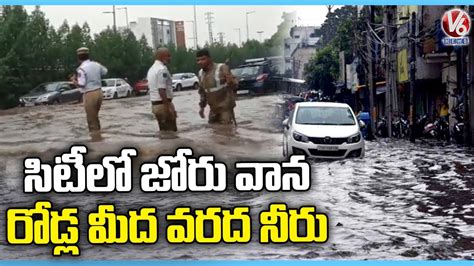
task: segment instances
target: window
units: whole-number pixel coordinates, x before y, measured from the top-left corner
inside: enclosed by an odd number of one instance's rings
[[[64,84],[60,86],[59,89],[61,91],[67,91],[71,89],[71,88],[68,84]]]
[[[349,108],[345,107],[327,107],[320,106],[316,107],[300,107],[296,115],[296,124],[319,125],[355,125],[355,120]]]
[[[102,87],[114,87],[115,85],[115,80],[102,80]]]

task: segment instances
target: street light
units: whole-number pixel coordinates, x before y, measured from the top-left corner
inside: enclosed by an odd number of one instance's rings
[[[117,8],[117,10],[125,10],[126,16],[126,23],[128,29],[129,27],[128,12],[128,11],[127,7],[120,7],[122,8]]]
[[[235,28],[233,29],[239,32],[239,46],[242,45],[241,36],[241,29],[239,28]]]
[[[259,35],[260,42],[262,42],[262,33],[264,33],[264,31],[257,31],[257,32]]]
[[[106,11],[102,13],[107,14],[113,14],[113,29],[115,33],[116,31],[116,16],[115,5],[113,5],[113,11]]]
[[[250,12],[246,12],[246,19],[247,35],[247,41],[249,41],[249,30],[248,19],[248,15],[253,13],[257,13],[254,11],[248,11]]]
[[[194,39],[194,43],[196,50],[197,48],[197,38],[195,28],[195,21],[191,20],[190,21],[186,21],[186,22],[191,23],[193,23],[193,38],[189,38],[191,39]]]

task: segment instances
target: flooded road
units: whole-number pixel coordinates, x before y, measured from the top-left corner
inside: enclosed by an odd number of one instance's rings
[[[86,143],[93,158],[106,154],[117,154],[121,147],[136,147],[141,156],[140,160],[152,161],[161,153],[174,153],[175,147],[192,147],[196,153],[214,153],[219,160],[231,163],[237,160],[281,160],[281,113],[274,105],[280,100],[278,95],[239,99],[236,111],[238,126],[236,130],[207,126],[207,120],[198,117],[198,96],[194,90],[177,93],[174,103],[178,112],[178,134],[158,137],[157,128],[147,96],[109,101],[104,101],[100,116],[103,129],[102,142],[90,142],[87,132],[84,112],[81,105],[49,106],[15,110],[0,116],[0,237],[0,259],[53,259],[50,246],[32,247],[6,245],[4,212],[10,207],[31,207],[36,200],[51,200],[56,207],[78,206],[81,214],[81,259],[331,259],[474,259],[474,150],[451,145],[443,146],[427,142],[411,143],[403,140],[366,142],[366,158],[335,161],[312,162],[312,187],[308,192],[276,193],[261,192],[239,193],[232,190],[222,193],[185,193],[143,194],[136,184],[132,193],[95,194],[91,193],[63,195],[55,194],[40,195],[23,193],[23,158],[36,154],[45,159],[61,153],[75,143]],[[255,230],[250,244],[190,245],[169,245],[164,238],[164,215],[178,206],[206,207],[212,205],[232,206],[243,205],[250,206]],[[85,222],[87,212],[94,210],[98,203],[115,203],[119,212],[151,205],[158,209],[160,234],[159,243],[152,245],[128,245],[92,246],[87,243]],[[271,202],[285,202],[291,207],[314,205],[329,216],[329,242],[322,244],[281,244],[262,245],[258,243],[258,228],[255,224],[260,211],[266,209]]]

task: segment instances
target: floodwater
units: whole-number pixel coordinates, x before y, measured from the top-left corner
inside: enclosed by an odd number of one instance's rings
[[[32,207],[36,200],[51,200],[54,207],[79,207],[81,223],[81,259],[320,259],[383,260],[470,259],[474,258],[474,150],[456,146],[420,141],[415,144],[402,140],[380,140],[366,143],[366,156],[362,159],[312,162],[312,188],[306,192],[237,192],[232,189],[222,193],[142,193],[136,182],[132,193],[33,194],[23,194],[23,158],[34,155],[46,160],[67,150],[72,144],[80,143],[88,145],[90,158],[99,158],[105,154],[116,155],[122,147],[136,147],[141,161],[153,162],[159,154],[172,154],[177,147],[192,147],[195,153],[215,154],[218,159],[231,164],[237,160],[281,160],[281,111],[275,107],[281,96],[275,95],[239,99],[236,110],[237,129],[207,126],[207,120],[198,117],[198,95],[194,90],[177,93],[174,103],[178,112],[178,134],[159,135],[147,96],[105,101],[100,114],[103,131],[101,141],[91,141],[88,136],[83,108],[78,104],[15,109],[0,114],[0,259],[52,259],[52,246],[11,246],[6,243],[5,210],[11,207]],[[247,244],[220,244],[212,245],[184,244],[170,245],[164,239],[165,227],[164,215],[180,205],[198,208],[217,205],[225,207],[250,206],[254,225],[253,240]],[[158,209],[160,238],[155,245],[91,245],[87,242],[85,222],[87,213],[95,209],[98,203],[115,203],[119,213],[151,205]],[[276,244],[264,245],[258,243],[258,228],[255,224],[259,212],[274,202],[285,202],[291,207],[313,205],[329,216],[329,241],[323,244]]]

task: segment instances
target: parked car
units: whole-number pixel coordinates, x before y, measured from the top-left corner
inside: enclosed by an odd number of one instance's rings
[[[245,64],[231,70],[232,74],[238,78],[239,82],[239,87],[236,94],[262,94],[279,90],[279,84],[283,77],[279,65],[269,58],[260,58],[258,59],[252,59],[246,60]]]
[[[185,88],[193,88],[197,90],[199,85],[199,80],[197,76],[193,73],[179,73],[172,75],[173,88],[177,91],[180,91]]]
[[[19,99],[20,106],[30,106],[48,104],[56,104],[70,102],[78,102],[82,101],[82,94],[79,88],[77,88],[72,82],[62,81],[60,82],[55,82],[43,83],[39,85],[32,90],[27,94],[23,96]]]
[[[113,78],[109,79],[103,79],[102,82],[102,87],[103,95],[104,99],[109,99],[114,98],[114,99],[122,97],[127,97],[131,96],[132,92],[132,88],[125,80],[116,78]]]
[[[283,121],[284,130],[283,145],[283,154],[288,157],[293,154],[298,155],[305,155],[309,157],[328,158],[364,157],[365,152],[365,144],[361,132],[361,126],[349,105],[342,103],[314,102],[301,102],[296,104],[294,111],[291,113],[289,118]]]
[[[147,94],[149,90],[148,83],[147,79],[145,78],[136,82],[133,88],[135,95],[140,95]]]

